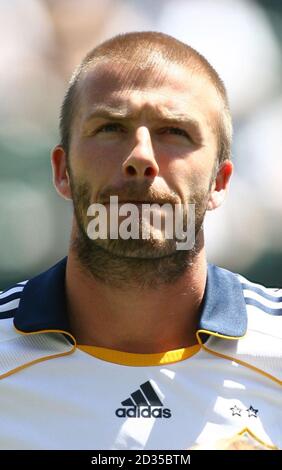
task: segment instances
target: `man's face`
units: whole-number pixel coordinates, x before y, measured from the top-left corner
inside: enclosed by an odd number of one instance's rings
[[[72,193],[78,230],[85,233],[89,221],[87,210],[90,204],[97,202],[107,204],[111,195],[117,195],[121,203],[129,202],[138,203],[164,203],[179,204],[196,203],[196,233],[200,229],[205,213],[217,156],[217,139],[214,131],[219,107],[219,99],[213,86],[204,78],[174,64],[161,64],[148,68],[144,68],[126,63],[108,62],[101,62],[89,70],[78,85],[78,109],[73,123],[69,157],[69,167]],[[152,237],[148,240],[97,240],[91,242],[116,255],[137,258],[155,258],[171,255],[175,252],[175,243],[171,240],[167,240],[159,233],[152,232]]]

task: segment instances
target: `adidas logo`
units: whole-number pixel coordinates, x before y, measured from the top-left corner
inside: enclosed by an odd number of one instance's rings
[[[117,409],[115,413],[117,417],[122,418],[126,417],[131,418],[141,417],[146,418],[171,418],[171,410],[167,408],[163,408],[163,405],[149,380],[141,385],[139,389],[131,394],[129,398],[120,403],[124,406]]]

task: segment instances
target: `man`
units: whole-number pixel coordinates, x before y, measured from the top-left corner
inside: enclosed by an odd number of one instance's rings
[[[60,195],[73,201],[74,216],[68,257],[44,273],[26,282],[20,283],[1,294],[1,417],[0,444],[3,449],[159,449],[217,448],[220,442],[242,436],[267,449],[281,447],[281,333],[282,291],[264,288],[223,269],[207,264],[204,246],[203,223],[205,212],[217,208],[224,199],[232,171],[230,158],[231,122],[224,85],[207,60],[190,47],[169,36],[154,31],[120,35],[107,41],[90,52],[73,76],[63,104],[61,116],[61,142],[52,152],[52,162],[55,188]],[[167,207],[173,207],[173,222],[181,213],[182,231],[177,237],[175,224],[171,238],[164,228]],[[134,236],[126,237],[120,229],[125,222],[129,203],[138,210],[127,225],[127,233],[134,230]],[[195,243],[184,249],[178,244],[193,226]],[[153,208],[147,220],[141,211],[145,205]],[[106,222],[97,219],[97,213],[108,217]],[[152,216],[158,216],[162,226],[156,225]],[[114,223],[111,219],[120,209]]]

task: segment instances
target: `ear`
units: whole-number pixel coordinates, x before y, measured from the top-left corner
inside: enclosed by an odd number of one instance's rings
[[[70,180],[67,168],[67,156],[62,146],[58,144],[53,150],[51,155],[51,159],[53,175],[53,183],[57,192],[61,196],[65,199],[70,200],[72,199],[71,192],[70,184]]]
[[[225,198],[229,185],[230,178],[232,174],[233,170],[233,165],[230,160],[226,160],[222,162],[217,171],[216,179],[213,183],[207,205],[207,210],[213,210],[220,206],[223,202]]]

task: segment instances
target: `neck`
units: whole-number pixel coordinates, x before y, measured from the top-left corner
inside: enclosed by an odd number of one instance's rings
[[[96,278],[83,267],[74,249],[70,249],[66,272],[66,291],[68,310],[72,332],[79,344],[90,345],[134,353],[156,353],[191,346],[197,343],[195,334],[198,324],[200,305],[203,298],[206,281],[207,267],[203,243],[192,261],[179,278],[171,283],[156,285],[141,285],[137,283],[120,287],[110,285]]]

